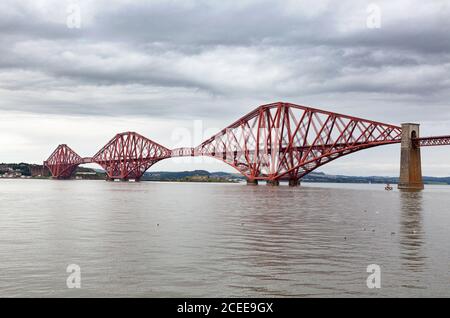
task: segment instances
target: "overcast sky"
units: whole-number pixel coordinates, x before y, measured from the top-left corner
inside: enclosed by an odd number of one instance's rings
[[[316,107],[389,123],[418,122],[422,124],[422,135],[450,135],[450,1],[294,1],[263,0],[255,1],[111,1],[0,1],[0,162],[43,162],[58,144],[67,143],[82,156],[91,156],[119,131],[136,131],[170,148],[197,144],[259,105],[276,101],[283,101]],[[399,167],[399,145],[359,152],[320,168],[324,172],[357,175],[397,175]],[[424,174],[437,176],[450,175],[450,148],[423,149]],[[156,164],[151,170],[173,170],[198,169],[231,171],[227,165],[215,161],[179,162],[173,159]],[[376,24],[378,8],[380,13],[380,25]]]

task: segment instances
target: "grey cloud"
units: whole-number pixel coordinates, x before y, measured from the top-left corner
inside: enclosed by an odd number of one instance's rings
[[[79,30],[65,27],[65,2],[49,2],[43,9],[26,1],[12,4],[1,12],[0,27],[0,109],[42,113],[94,115],[108,114],[113,116],[138,115],[157,117],[233,114],[239,114],[258,103],[289,99],[294,102],[313,101],[321,105],[334,103],[343,108],[365,95],[368,109],[379,104],[387,112],[393,112],[393,107],[410,107],[422,105],[426,101],[429,108],[437,109],[447,103],[449,95],[450,41],[448,35],[450,10],[444,1],[430,4],[414,2],[424,12],[410,17],[385,0],[380,2],[383,12],[381,29],[371,30],[365,27],[367,2],[353,1],[317,3],[263,0],[232,3],[223,1],[143,2],[120,3],[115,1],[81,2],[83,27]]]

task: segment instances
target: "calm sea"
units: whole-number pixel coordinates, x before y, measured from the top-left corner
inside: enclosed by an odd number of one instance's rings
[[[327,297],[450,296],[450,186],[430,186],[420,193],[386,192],[383,185],[303,184],[300,188],[258,186],[254,187],[238,184],[158,183],[154,182],[126,183],[94,181],[0,180],[0,296],[77,297],[112,296],[163,297],[293,297],[314,296]],[[372,263],[381,267],[381,289],[368,289],[366,282],[368,277],[367,268]],[[68,289],[66,281],[69,275],[66,270],[70,264],[79,265],[81,275],[81,289]]]

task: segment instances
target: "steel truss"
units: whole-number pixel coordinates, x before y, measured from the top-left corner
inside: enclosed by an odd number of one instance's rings
[[[135,132],[127,132],[118,134],[113,138],[93,157],[82,158],[66,145],[60,145],[43,165],[48,167],[55,178],[70,178],[77,166],[83,163],[97,163],[105,170],[109,179],[132,180],[139,180],[145,171],[157,162],[171,157],[192,156],[206,156],[215,158],[224,162],[236,169],[250,181],[263,180],[273,182],[286,179],[297,185],[298,180],[315,169],[341,157],[364,149],[401,142],[402,127],[298,105],[280,102],[261,106],[230,125],[195,148],[179,148],[171,150]],[[413,141],[418,146],[450,145],[450,136],[438,137],[420,138]]]

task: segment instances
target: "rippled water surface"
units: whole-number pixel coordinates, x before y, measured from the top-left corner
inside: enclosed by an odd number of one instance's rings
[[[195,297],[234,296],[250,297],[317,296],[331,297],[380,296],[450,296],[450,187],[429,187],[422,193],[385,192],[383,185],[352,185],[304,184],[299,188],[258,186],[254,187],[239,184],[141,183],[116,183],[95,181],[0,180],[0,296],[74,297],[79,296]],[[379,264],[382,270],[382,289],[370,290],[366,285],[368,264]],[[70,263],[81,266],[82,289],[68,289],[66,268]]]

